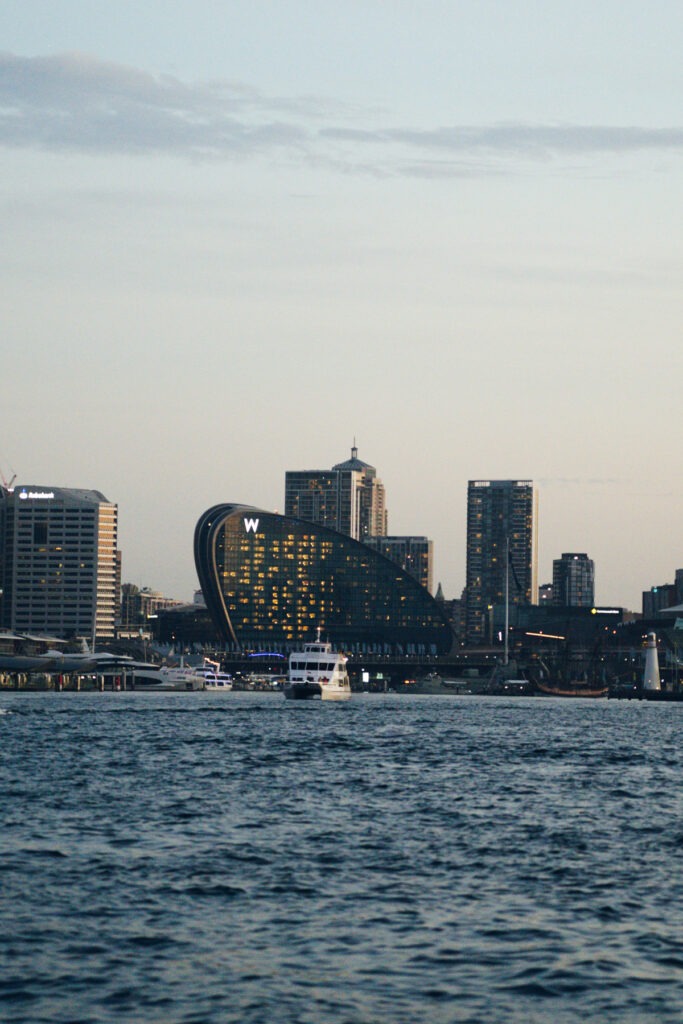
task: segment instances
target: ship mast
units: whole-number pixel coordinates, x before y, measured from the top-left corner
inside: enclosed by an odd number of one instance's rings
[[[509,541],[509,534],[506,537],[506,554],[505,577],[505,612],[504,635],[504,665],[507,666],[509,661],[509,575],[510,562]]]

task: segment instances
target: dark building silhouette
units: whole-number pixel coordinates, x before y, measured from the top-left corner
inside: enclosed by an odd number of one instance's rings
[[[642,614],[644,619],[651,619],[660,612],[677,604],[677,589],[675,584],[664,584],[651,587],[649,591],[642,592]]]

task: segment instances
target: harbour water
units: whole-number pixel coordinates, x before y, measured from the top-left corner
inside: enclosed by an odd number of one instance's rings
[[[122,1021],[167,1024],[379,1024],[462,1022],[679,1022],[683,1017],[683,709],[681,705],[525,698],[355,696],[348,704],[297,703],[272,694],[26,694],[0,694],[0,1019],[15,1024],[103,1024]]]

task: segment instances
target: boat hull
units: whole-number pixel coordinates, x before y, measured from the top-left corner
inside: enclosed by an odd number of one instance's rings
[[[167,669],[151,667],[144,668],[136,666],[129,675],[127,681],[127,688],[137,691],[154,692],[183,692],[200,690],[204,688],[204,680],[200,677],[182,670]]]
[[[283,688],[284,698],[292,700],[304,700],[321,699],[325,701],[347,701],[351,696],[351,689],[346,666],[346,657],[332,650],[331,644],[320,640],[320,629],[315,642],[305,644],[302,650],[292,652],[289,657],[287,681]]]
[[[321,697],[323,701],[345,701],[351,699],[351,692],[350,688],[324,686],[323,684]]]
[[[608,696],[608,687],[598,687],[594,688],[578,686],[573,688],[571,685],[555,686],[537,682],[537,688],[543,694],[550,696],[576,698],[603,698]]]
[[[322,698],[321,686],[316,683],[299,682],[295,683],[289,683],[284,686],[283,690],[285,698],[291,700],[313,700]]]
[[[290,683],[285,686],[283,691],[286,699],[295,700],[345,701],[351,699],[351,690],[343,687],[331,687],[315,683]]]

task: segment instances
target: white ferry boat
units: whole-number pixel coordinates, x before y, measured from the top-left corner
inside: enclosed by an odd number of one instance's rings
[[[204,678],[191,668],[159,666],[152,664],[133,662],[127,669],[127,688],[138,691],[157,692],[180,691],[192,691],[204,689]]]
[[[332,650],[331,644],[320,640],[320,629],[315,642],[305,644],[302,651],[294,652],[289,657],[287,681],[283,689],[285,698],[298,700],[315,699],[343,701],[351,698],[351,689],[344,656]]]

